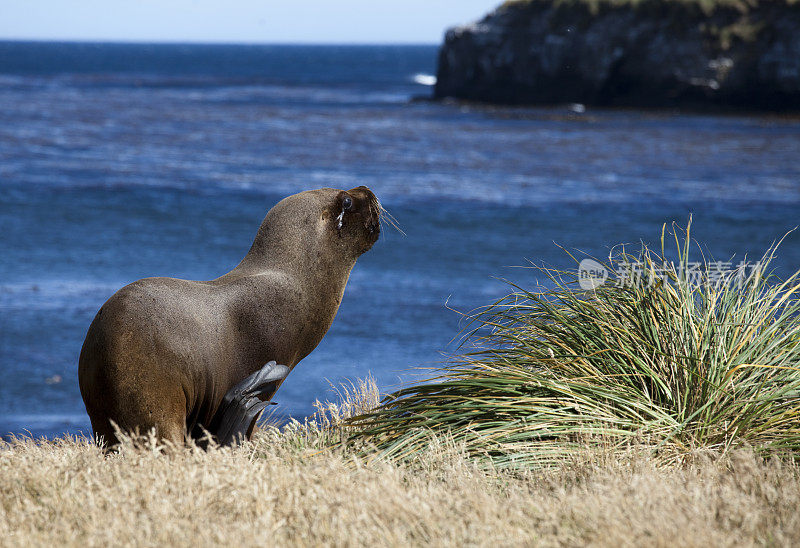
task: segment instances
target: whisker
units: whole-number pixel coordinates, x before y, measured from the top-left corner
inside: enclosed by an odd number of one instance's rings
[[[380,212],[379,217],[379,221],[385,219],[387,223],[404,236],[407,234],[400,228],[399,223],[395,217],[384,207],[376,197],[376,205],[379,209]]]

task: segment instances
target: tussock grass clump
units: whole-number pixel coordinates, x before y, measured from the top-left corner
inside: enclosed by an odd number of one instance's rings
[[[647,444],[661,460],[675,459],[695,448],[727,448],[733,445],[750,445],[758,451],[800,455],[800,271],[780,281],[771,266],[777,246],[771,247],[760,261],[736,268],[736,263],[690,262],[691,239],[687,228],[684,237],[674,234],[678,261],[669,261],[665,253],[665,235],[663,229],[660,253],[643,246],[635,256],[622,249],[611,254],[604,267],[610,271],[631,274],[623,283],[608,283],[589,290],[581,290],[577,273],[538,268],[548,281],[548,287],[530,291],[516,286],[510,295],[470,316],[471,329],[465,338],[465,352],[453,358],[427,382],[403,389],[388,396],[378,408],[351,420],[356,438],[368,442],[382,458],[405,460],[424,448],[430,435],[447,433],[469,453],[497,467],[548,467],[602,449],[637,444]]]

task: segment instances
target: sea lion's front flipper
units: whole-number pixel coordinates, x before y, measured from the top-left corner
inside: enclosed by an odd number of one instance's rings
[[[270,402],[271,397],[280,382],[287,376],[290,370],[287,366],[278,364],[274,361],[270,361],[262,368],[238,383],[226,393],[215,417],[214,427],[211,431],[219,444],[223,446],[235,445],[248,438],[253,426],[259,415]],[[262,401],[259,396],[263,396],[266,401]]]

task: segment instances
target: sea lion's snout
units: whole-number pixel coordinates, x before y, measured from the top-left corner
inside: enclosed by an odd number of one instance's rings
[[[380,222],[383,209],[378,199],[370,189],[364,186],[352,190],[359,190],[363,192],[363,198],[366,205],[365,226],[369,235],[372,236],[371,243],[373,243],[378,239],[381,228]]]
[[[366,205],[365,226],[367,229],[369,234],[375,234],[377,236],[380,232],[380,219],[382,208],[376,196],[365,185],[357,188],[364,192],[364,200]]]

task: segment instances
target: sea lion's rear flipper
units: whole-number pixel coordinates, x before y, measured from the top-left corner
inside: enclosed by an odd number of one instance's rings
[[[238,383],[226,393],[213,421],[215,426],[211,432],[221,446],[235,445],[248,438],[252,428],[260,413],[270,404],[270,400],[278,385],[288,374],[290,370],[287,366],[278,364],[274,361],[270,361],[262,368]],[[265,397],[267,401],[262,401],[259,396]]]

